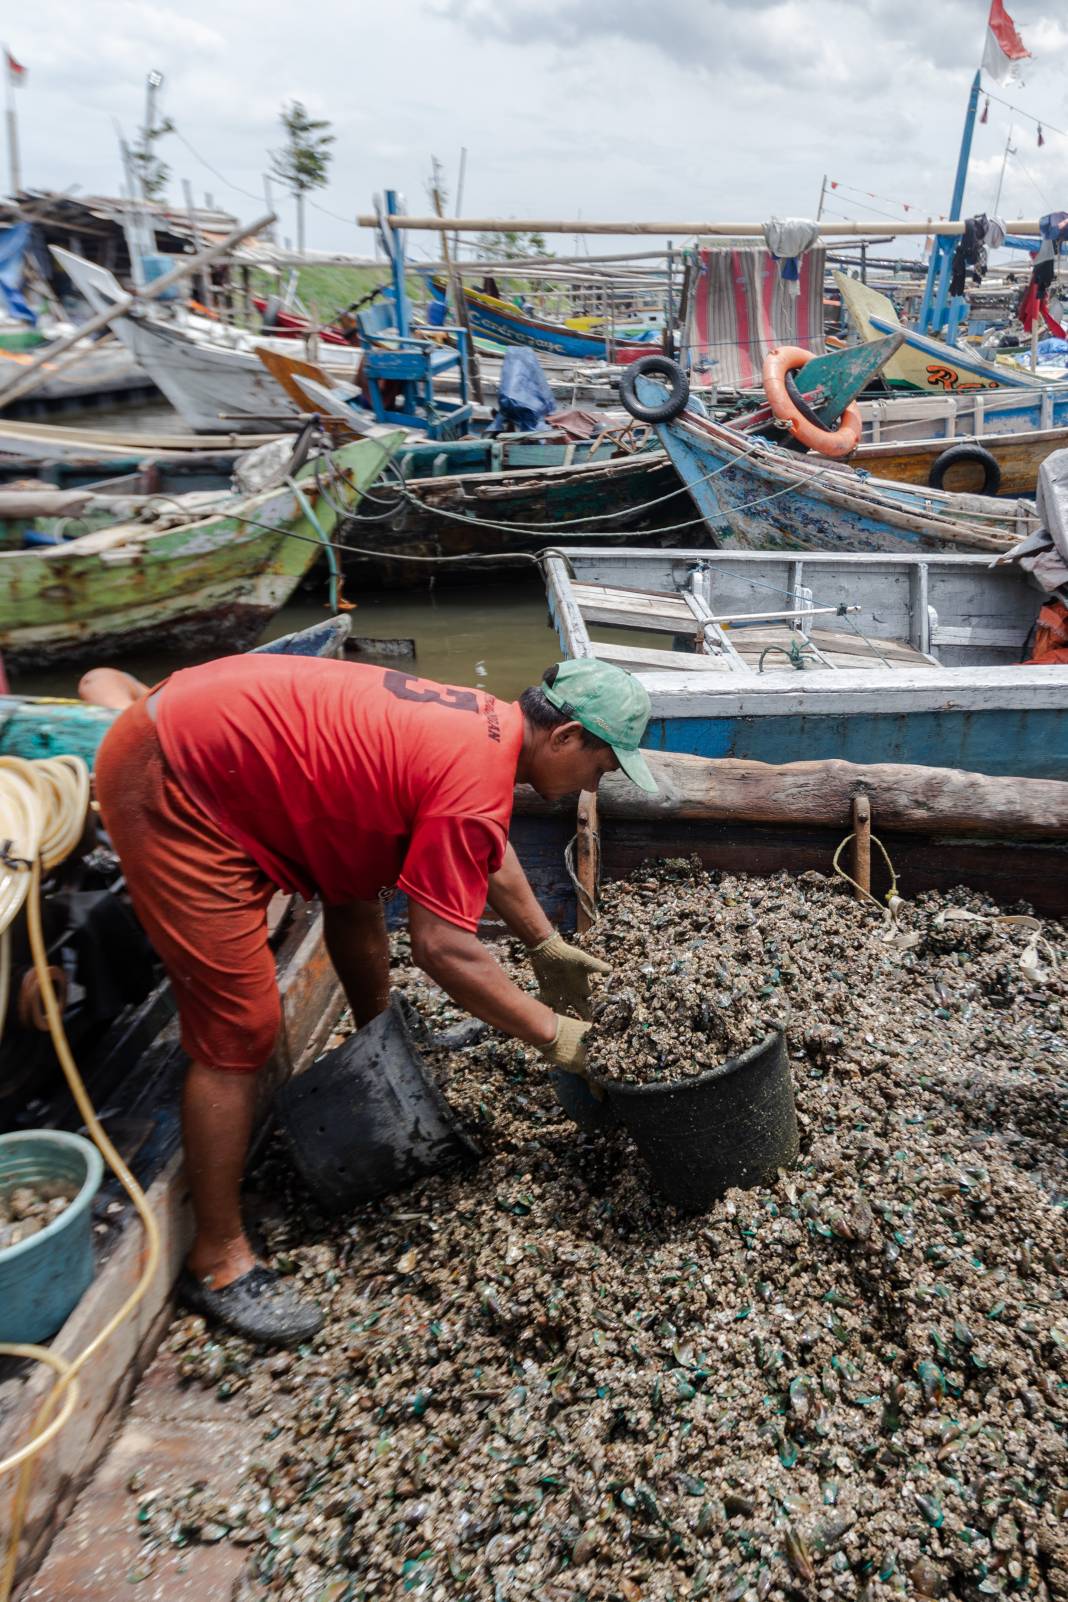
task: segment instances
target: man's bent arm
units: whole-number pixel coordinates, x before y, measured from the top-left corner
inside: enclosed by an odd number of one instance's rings
[[[388,1007],[390,986],[389,948],[382,903],[377,901],[354,901],[340,905],[323,907],[325,943],[332,962],[352,1011],[357,1028],[362,1027]]]
[[[554,928],[537,900],[512,845],[508,843],[501,868],[489,878],[488,901],[495,913],[504,921],[510,932],[531,948],[552,935]]]
[[[492,1026],[531,1045],[542,1046],[554,1040],[557,1027],[556,1013],[513,983],[475,935],[452,924],[409,899],[409,922],[413,960],[460,1006]]]

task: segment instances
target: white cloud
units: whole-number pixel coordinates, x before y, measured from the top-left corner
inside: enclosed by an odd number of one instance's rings
[[[285,100],[298,97],[337,133],[330,187],[315,202],[341,218],[368,208],[372,192],[393,185],[422,211],[431,152],[442,158],[453,189],[460,147],[468,147],[467,214],[675,219],[814,214],[823,173],[840,181],[827,210],[884,225],[900,200],[937,215],[948,206],[966,97],[982,46],[985,0],[644,0],[356,0],[318,0],[314,14],[239,0],[138,4],[131,0],[34,0],[6,41],[29,72],[17,99],[26,183],[113,193],[119,184],[114,121],[131,135],[143,116],[145,72],[155,67],[167,75],[161,104],[197,153],[170,139],[161,150],[178,180],[251,217]],[[1062,0],[1008,0],[1032,55],[1025,87],[997,93],[1047,122],[1046,146],[1037,149],[1034,125],[1019,119],[1000,209],[1017,217],[1068,205],[1068,144],[1049,125],[1068,126],[1062,64],[1068,39]],[[992,102],[988,124],[977,126],[967,208],[987,209],[992,202],[1012,112]],[[308,234],[312,246],[370,250],[368,234],[313,209]]]

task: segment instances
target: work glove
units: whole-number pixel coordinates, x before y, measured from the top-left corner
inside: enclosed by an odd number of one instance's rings
[[[589,980],[591,974],[608,974],[611,970],[609,965],[565,941],[559,931],[555,931],[537,945],[527,948],[539,987],[538,999],[558,1013],[569,1012],[581,1018],[590,1017]]]
[[[584,1037],[592,1025],[558,1013],[556,1031],[553,1040],[537,1048],[545,1060],[553,1066],[585,1077],[585,1048]]]

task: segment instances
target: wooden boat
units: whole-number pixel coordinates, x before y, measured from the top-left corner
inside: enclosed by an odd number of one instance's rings
[[[967,347],[951,346],[942,341],[903,326],[894,307],[885,295],[837,271],[834,277],[848,311],[862,337],[869,341],[904,330],[904,344],[887,365],[885,375],[887,382],[894,386],[958,393],[997,388],[1035,389],[1045,382],[1039,375],[1027,373],[1008,359],[991,363]]]
[[[355,518],[347,544],[374,547],[373,557],[343,552],[345,571],[364,582],[394,587],[423,582],[418,568],[390,559],[400,555],[537,552],[548,544],[565,545],[611,530],[614,541],[623,530],[648,544],[657,527],[695,522],[700,536],[700,520],[691,518],[688,498],[671,463],[660,450],[604,458],[574,459],[570,465],[518,467],[482,473],[462,472],[447,476],[406,477],[402,496],[392,482],[385,482],[364,505],[365,518]]]
[[[243,452],[281,437],[277,432],[256,436],[221,433],[209,441],[194,435],[113,433],[54,424],[0,419],[0,485],[31,480],[63,489],[106,486],[117,492],[148,494],[225,488]]]
[[[67,412],[79,413],[96,408],[109,409],[159,400],[159,390],[150,375],[140,367],[133,355],[116,342],[101,340],[68,366],[62,356],[45,366],[45,375],[33,392],[9,404],[6,409],[6,416],[27,419],[48,417]],[[47,350],[0,351],[0,385],[6,385],[21,375],[19,370]]]
[[[1042,597],[1020,570],[971,555],[773,554],[575,547],[545,563],[549,606],[565,654],[614,662],[640,674],[653,702],[646,742],[652,749],[773,762],[839,758],[858,763],[892,762],[957,767],[980,773],[1068,779],[1068,666],[1021,665]]]
[[[1040,388],[983,390],[964,393],[923,394],[900,390],[891,395],[858,399],[863,424],[862,438],[869,441],[934,439],[951,440],[1043,431],[1068,427],[1068,383],[1048,384]]]
[[[187,1187],[181,1160],[179,1102],[187,1062],[178,1042],[173,995],[125,911],[119,864],[97,851],[89,865],[76,856],[61,868],[43,910],[50,957],[74,979],[64,1020],[91,1098],[106,1113],[109,1133],[143,1185],[162,1232],[162,1262],[155,1280],[133,1318],[101,1348],[84,1372],[77,1425],[62,1432],[39,1460],[19,1570],[20,1581],[32,1574],[77,1496],[107,1449],[127,1397],[169,1323],[172,1287],[190,1240]],[[310,1063],[325,1045],[341,1006],[340,988],[326,952],[320,906],[279,892],[267,913],[284,1020],[274,1052],[261,1074],[265,1107],[278,1084]],[[126,1298],[141,1274],[141,1231],[127,1204],[104,1191],[109,1206],[98,1215],[97,1270],[93,1283],[50,1346],[58,1353],[73,1358]],[[80,1120],[57,1068],[49,1035],[11,1020],[4,1039],[0,1069],[0,1129],[24,1124],[26,1102],[32,1095],[35,1126],[76,1129]],[[4,1442],[25,1438],[52,1378],[42,1365],[9,1366],[4,1376]],[[346,616],[274,642],[266,650],[322,656],[340,656],[350,627]],[[57,726],[47,746],[20,754],[56,754],[71,749]],[[16,927],[14,935],[15,997],[19,994],[24,963]],[[123,930],[132,941],[118,956]]]
[[[400,435],[345,445],[328,458],[329,498],[320,492],[312,464],[300,469],[301,495],[287,484],[255,495],[216,497],[208,515],[173,526],[130,521],[33,549],[0,549],[0,652],[10,668],[125,654],[149,642],[157,648],[240,649],[252,643],[321,553],[338,520],[337,507],[354,507],[385,465]],[[16,516],[9,525],[13,537],[22,538],[26,527]]]
[[[154,310],[140,317],[115,317],[111,326],[125,348],[195,432],[261,433],[297,414],[296,409],[275,386],[255,355],[258,343],[272,343],[239,330],[199,320],[180,322]],[[53,246],[55,258],[96,311],[107,309],[122,295],[121,287],[107,269]],[[360,351],[333,348],[330,369],[342,377],[354,375],[360,359]],[[283,339],[277,343],[283,351],[292,343]]]
[[[1068,426],[1053,429],[983,435],[956,435],[952,438],[881,440],[878,444],[863,440],[849,459],[851,465],[896,482],[930,486],[941,481],[939,487],[955,492],[981,493],[988,482],[989,457],[996,463],[999,495],[1034,496],[1039,469],[1048,456],[1068,447]]]
[[[554,541],[587,536],[599,529],[644,529],[687,522],[688,501],[674,469],[662,451],[651,449],[651,429],[625,420],[588,439],[574,439],[561,430],[436,440],[410,433],[391,461],[388,480],[371,494],[353,520],[352,546],[374,547],[375,554],[342,554],[346,571],[364,582],[393,586],[420,582],[418,569],[390,559],[404,555],[460,555],[472,551],[506,553],[537,550],[545,544],[549,528]],[[315,411],[336,438],[353,431],[375,433],[375,425],[348,403],[352,387],[339,385],[313,363],[261,350],[260,359],[303,412]]]
[[[704,518],[717,546],[743,550],[848,551],[1003,551],[1037,526],[1032,502],[925,489],[877,478],[844,463],[800,453],[700,415],[692,406],[656,430]],[[637,378],[638,398],[652,406],[663,400],[664,390],[646,377]]]
[[[651,328],[641,340],[626,336],[611,342],[601,334],[594,334],[526,314],[513,304],[480,290],[464,286],[464,299],[471,328],[475,334],[505,345],[524,345],[537,351],[587,362],[615,361],[620,364],[628,363],[659,348],[661,330]]]

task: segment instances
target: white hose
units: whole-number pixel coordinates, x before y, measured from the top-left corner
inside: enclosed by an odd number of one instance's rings
[[[0,1602],[8,1602],[14,1585],[19,1543],[24,1523],[35,1458],[69,1419],[77,1396],[77,1374],[106,1341],[133,1314],[155,1276],[160,1256],[159,1228],[142,1191],[102,1127],[77,1068],[67,1040],[51,976],[41,920],[40,876],[66,858],[82,839],[89,805],[90,783],[87,765],[75,755],[35,761],[0,756],[0,998],[5,1004],[10,994],[9,963],[9,927],[26,906],[29,941],[40,992],[57,1056],[88,1132],[140,1216],[145,1232],[144,1262],[138,1281],[124,1303],[70,1363],[44,1348],[0,1342],[0,1356],[32,1358],[55,1368],[58,1378],[37,1412],[28,1441],[0,1461],[0,1475],[18,1466],[20,1471],[9,1524],[8,1546],[0,1581]]]

